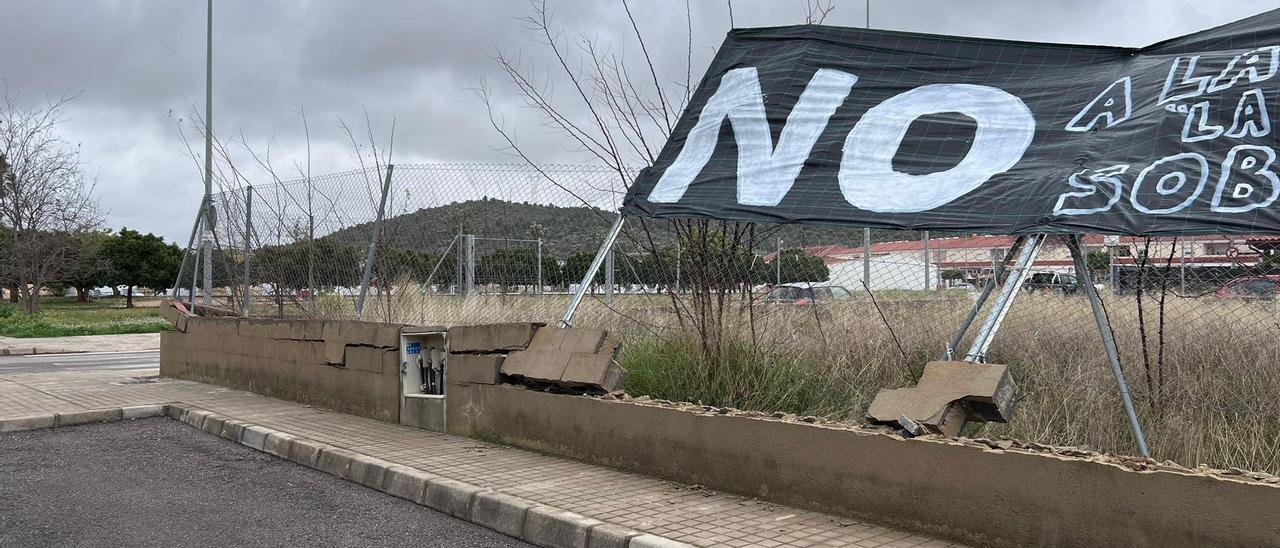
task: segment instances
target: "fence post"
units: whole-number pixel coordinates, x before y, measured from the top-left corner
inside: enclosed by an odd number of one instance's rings
[[[871,289],[871,228],[863,228],[863,278],[862,282],[869,292]]]
[[[244,267],[243,278],[244,276],[244,287],[242,295],[242,317],[248,317],[250,308],[250,294],[251,250],[252,218],[252,204],[253,192],[252,185],[248,185],[246,189],[246,200],[243,255]]]
[[[681,287],[681,255],[682,249],[678,232],[676,237],[675,268],[675,293],[679,295]]]
[[[1099,297],[1091,281],[1084,284],[1084,288],[1103,343],[1106,354],[1114,376],[1140,453],[1144,457],[1148,457],[1149,453],[1143,432],[1135,412],[1120,363],[1117,347]],[[1078,235],[1067,238],[1067,244],[1075,266],[1077,276],[1087,280],[1087,264]]]
[[[454,241],[456,248],[454,251],[455,255],[455,280],[454,292],[457,297],[465,297],[464,290],[464,271],[465,255],[462,229],[461,225]]]
[[[542,294],[543,290],[543,262],[542,258],[543,248],[543,242],[540,237],[537,241],[537,248],[536,259],[537,263],[536,270],[537,273],[536,278],[537,285],[535,290],[535,294]]]
[[[614,294],[615,273],[614,260],[614,250],[612,245],[605,256],[605,303],[612,306]]]
[[[463,239],[465,256],[464,275],[464,296],[470,296],[475,293],[476,277],[475,235],[471,234],[466,234]]]
[[[924,231],[923,236],[923,251],[924,273],[924,290],[928,292],[931,288],[931,284],[932,280],[930,264],[931,260],[930,239],[929,231]]]
[[[781,286],[781,272],[782,250],[782,240],[779,236],[777,239],[777,247],[775,257],[775,287]]]
[[[380,237],[381,226],[385,215],[385,209],[391,183],[393,168],[393,164],[388,164],[381,192],[380,202],[367,253],[365,267],[362,275],[361,286],[356,308],[357,319],[362,319],[375,257],[377,244]]]

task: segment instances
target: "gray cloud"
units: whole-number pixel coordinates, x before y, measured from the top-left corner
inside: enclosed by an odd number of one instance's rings
[[[516,18],[530,14],[527,2],[490,0],[443,2],[310,0],[306,1],[215,0],[215,131],[224,136],[243,134],[254,144],[273,139],[278,160],[301,154],[303,143],[298,108],[308,111],[316,172],[351,168],[351,151],[334,121],[340,116],[361,126],[364,107],[381,130],[395,117],[397,161],[510,161],[472,90],[483,77],[493,84],[498,109],[524,145],[543,161],[588,161],[562,137],[547,133],[535,113],[523,107],[489,57],[496,52],[517,54],[532,66],[550,66],[542,48]],[[0,11],[0,79],[29,99],[79,90],[83,95],[68,109],[67,138],[81,145],[88,172],[98,176],[97,194],[110,211],[109,224],[157,232],[175,240],[185,238],[201,189],[199,171],[185,152],[170,112],[184,118],[189,104],[203,105],[204,3],[109,0],[8,0]],[[872,0],[872,24],[877,28],[1026,40],[1123,45],[1141,45],[1251,15],[1275,7],[1260,0],[1208,3],[1194,0],[1033,2],[1015,1]],[[549,0],[567,40],[585,36],[631,60],[639,55],[620,2],[592,0]],[[665,83],[683,82],[687,48],[683,0],[630,0]],[[696,81],[730,24],[725,1],[693,0],[692,79]],[[736,26],[772,26],[803,22],[803,1],[733,0]],[[827,24],[863,26],[864,3],[839,1]],[[544,75],[570,112],[579,112],[563,83],[550,72]]]

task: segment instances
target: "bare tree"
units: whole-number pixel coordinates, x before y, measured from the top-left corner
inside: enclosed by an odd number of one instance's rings
[[[0,173],[0,232],[6,240],[5,253],[0,258],[0,281],[15,290],[25,311],[32,314],[38,311],[41,290],[45,285],[58,282],[73,267],[78,245],[78,236],[101,225],[103,215],[92,197],[93,183],[84,176],[77,149],[58,135],[57,128],[64,120],[64,108],[75,96],[66,94],[36,106],[26,105],[6,88],[0,95],[0,156],[5,167]]]
[[[582,34],[570,39],[555,22],[554,11],[544,0],[534,0],[530,16],[520,20],[551,60],[545,70],[509,53],[498,53],[493,58],[527,107],[537,112],[550,132],[566,136],[571,145],[617,173],[616,185],[604,190],[620,196],[635,177],[634,166],[653,163],[692,94],[692,14],[687,2],[684,65],[665,77],[653,57],[649,43],[630,0],[619,0],[618,5],[629,27],[625,44],[610,46]],[[680,326],[692,333],[712,374],[721,362],[728,333],[730,314],[753,314],[752,307],[731,307],[730,295],[739,291],[751,298],[749,277],[743,264],[759,236],[750,224],[701,220],[648,221],[639,218],[623,231],[623,239],[639,252],[653,259],[664,258],[657,233],[677,241],[684,255],[676,261],[688,265],[684,273],[684,291],[676,291],[673,283],[665,289]],[[489,112],[491,123],[506,143],[506,149],[538,169],[537,163],[524,151],[493,110],[492,91],[483,81],[479,93]],[[567,83],[565,95],[555,96],[549,83],[555,81]],[[548,174],[539,170],[549,182],[592,206]],[[631,47],[636,54],[631,58],[617,52]]]

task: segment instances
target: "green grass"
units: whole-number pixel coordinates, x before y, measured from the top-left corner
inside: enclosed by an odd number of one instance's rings
[[[118,334],[153,333],[162,331],[169,326],[156,306],[149,306],[135,298],[136,308],[125,308],[124,298],[105,298],[87,303],[75,302],[74,298],[46,298],[41,301],[40,311],[35,315],[27,315],[11,303],[0,303],[0,336],[26,338]]]

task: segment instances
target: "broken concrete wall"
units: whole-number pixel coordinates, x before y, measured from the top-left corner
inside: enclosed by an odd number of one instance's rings
[[[535,385],[547,385],[567,389],[601,393],[622,390],[627,372],[615,362],[621,343],[617,338],[602,330],[583,328],[570,329],[553,327],[539,327],[527,343],[527,347],[512,351],[501,364],[501,374],[514,381]]]
[[[268,396],[315,405],[346,413],[392,422],[399,421],[399,325],[351,321],[242,319],[214,317],[182,317],[181,330],[161,333],[161,375],[237,388]]]
[[[510,385],[467,384],[449,386],[448,432],[483,438],[623,469],[779,502],[901,526],[980,545],[1013,546],[1280,546],[1280,486],[1151,465],[1139,472],[1116,462],[938,439],[906,439],[867,429],[779,420],[760,414],[736,414],[709,407],[641,404],[613,399],[553,394]]]

